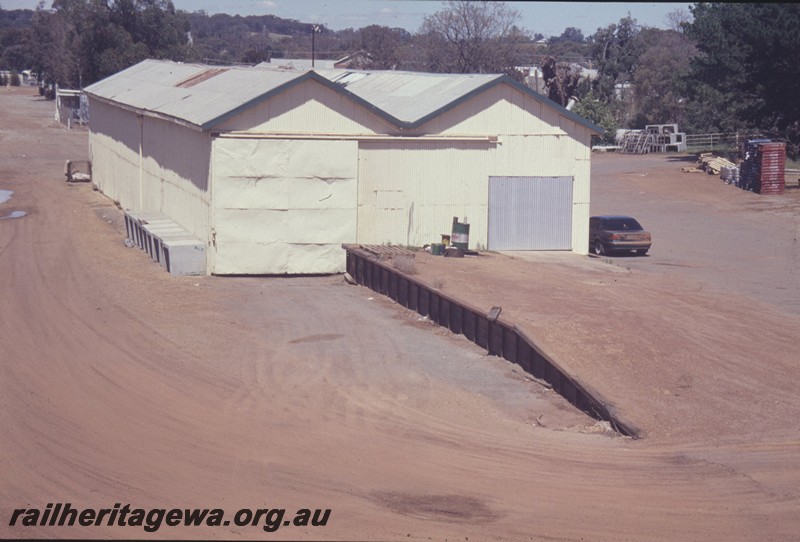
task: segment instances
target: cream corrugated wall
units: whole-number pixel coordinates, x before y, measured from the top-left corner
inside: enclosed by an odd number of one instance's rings
[[[315,81],[309,80],[293,87],[288,91],[277,95],[256,105],[244,112],[225,121],[214,129],[221,131],[247,131],[255,133],[300,134],[380,134],[393,133],[397,131],[391,124],[371,113],[350,99]]]
[[[511,135],[568,135],[567,126],[562,125],[565,118],[552,108],[508,85],[500,84],[472,98],[426,123],[410,132],[417,134],[476,135],[506,134]]]
[[[145,118],[143,131],[142,194],[142,209],[162,212],[199,239],[208,242],[210,237],[210,196],[209,187],[211,152],[211,138],[209,134],[158,119]]]
[[[496,147],[489,162],[453,162],[454,171],[463,171],[463,175],[473,175],[484,204],[488,202],[488,176],[573,176],[573,210],[572,251],[585,255],[588,249],[588,225],[590,210],[590,183],[591,133],[587,129],[539,101],[506,85],[498,85],[415,129],[414,133],[437,133],[445,135],[473,134],[486,135],[498,135],[502,143]],[[470,235],[477,243],[486,244],[485,225],[486,213],[476,215],[476,223],[470,227]],[[435,232],[428,232],[425,237],[436,238]]]
[[[214,245],[212,249],[212,272],[216,274],[269,274],[336,273],[345,271],[345,252],[340,245],[355,242],[356,230],[357,145],[356,141],[330,141],[274,140],[235,138],[218,138],[214,143],[213,212]]]
[[[358,239],[359,243],[378,244],[386,243],[417,246],[440,241],[442,233],[450,233],[453,217],[467,218],[470,225],[470,247],[479,249],[487,247],[488,207],[488,180],[490,176],[573,176],[573,251],[585,254],[588,240],[589,186],[590,164],[587,149],[569,137],[558,135],[502,136],[500,144],[453,142],[361,142],[359,146],[359,182]]]
[[[135,114],[94,100],[90,100],[91,122],[89,136],[89,156],[92,163],[93,181],[104,194],[127,209],[136,209],[140,204],[139,178],[140,159],[139,154],[140,126]]]
[[[507,85],[500,84],[468,100],[417,128],[401,129],[365,109],[348,98],[313,80],[309,80],[294,87],[289,91],[275,96],[227,120],[214,128],[220,132],[233,131],[279,134],[371,135],[378,134],[411,136],[422,135],[462,135],[479,136],[500,134],[521,135],[576,135],[574,124],[563,117],[555,110]],[[565,121],[573,126],[562,126]]]
[[[207,243],[209,237],[209,196],[208,187],[211,139],[209,134],[151,117],[138,117],[135,113],[92,100],[91,105],[90,155],[93,167],[93,179],[101,191],[124,209],[160,212],[179,224],[194,236]]]
[[[433,242],[440,242],[440,235],[450,231],[453,217],[469,218],[474,242],[486,244],[486,222],[478,218],[487,215],[488,163],[492,161],[494,151],[487,142],[417,142],[360,142],[359,151],[358,242],[370,244],[395,244],[417,246]]]

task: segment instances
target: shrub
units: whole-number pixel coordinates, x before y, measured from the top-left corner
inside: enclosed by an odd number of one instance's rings
[[[415,263],[415,259],[411,256],[399,255],[400,256],[395,256],[392,260],[393,267],[404,273],[408,275],[412,275],[417,273],[417,271]]]

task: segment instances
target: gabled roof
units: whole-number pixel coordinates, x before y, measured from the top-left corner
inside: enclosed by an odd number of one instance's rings
[[[470,74],[461,75],[383,71],[366,72],[362,71],[330,70],[319,70],[320,75],[344,86],[346,90],[390,115],[405,125],[419,125],[421,120],[427,118],[451,104],[502,78],[502,75]]]
[[[89,86],[84,89],[87,94],[139,110],[175,118],[197,126],[202,127],[212,120],[255,99],[267,89],[281,86],[297,78],[298,72],[271,70],[263,70],[217,67],[152,60],[146,60]]]
[[[440,74],[388,71],[370,72],[326,69],[312,70],[280,70],[264,67],[222,67],[154,60],[146,60],[85,88],[85,92],[93,97],[139,111],[172,118],[207,131],[224,121],[261,102],[298,84],[311,79],[351,99],[399,128],[414,128],[455,107],[464,101],[499,84],[508,84],[596,133],[602,133],[602,129],[503,74]]]

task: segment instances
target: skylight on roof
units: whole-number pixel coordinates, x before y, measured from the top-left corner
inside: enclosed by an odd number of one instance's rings
[[[330,79],[332,82],[347,86],[347,84],[357,81],[369,75],[368,73],[360,72],[346,72]]]
[[[208,68],[177,83],[175,86],[181,88],[189,88],[229,70],[226,68]]]

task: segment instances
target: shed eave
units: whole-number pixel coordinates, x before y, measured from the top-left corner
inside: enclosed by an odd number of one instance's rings
[[[102,97],[87,91],[86,95],[91,99],[126,110],[140,116],[154,118],[174,123],[198,131],[203,131],[202,126],[196,124],[181,118],[151,110],[142,108],[116,101],[111,98]],[[90,125],[91,128],[91,120]]]

